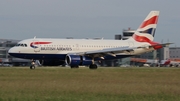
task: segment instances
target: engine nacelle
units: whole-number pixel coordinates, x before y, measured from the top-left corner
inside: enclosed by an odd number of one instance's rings
[[[87,56],[73,55],[67,55],[65,60],[66,64],[73,66],[80,65],[88,65],[92,64],[92,58]]]

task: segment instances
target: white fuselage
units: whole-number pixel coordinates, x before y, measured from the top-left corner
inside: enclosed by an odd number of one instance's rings
[[[32,56],[37,55],[42,55],[40,54],[47,55],[45,54],[61,55],[61,54],[63,55],[72,53],[83,52],[99,50],[115,48],[128,47],[130,48],[133,47],[148,46],[149,44],[150,43],[142,42],[137,42],[132,39],[133,40],[102,40],[84,39],[60,39],[37,38],[33,39],[28,39],[18,42],[18,45],[14,47],[9,50],[9,55],[10,53],[13,57],[13,54],[16,54],[15,58],[16,56],[17,58],[19,54],[20,55],[19,58],[23,58],[21,54],[25,55],[24,58],[27,58],[27,55],[31,54]],[[138,48],[131,52],[132,53],[126,52],[116,53],[116,55],[135,55],[140,54],[154,50],[153,48]],[[48,42],[50,43],[45,43],[44,45],[44,42]],[[37,48],[33,48],[34,45]],[[34,57],[28,57],[30,59]]]

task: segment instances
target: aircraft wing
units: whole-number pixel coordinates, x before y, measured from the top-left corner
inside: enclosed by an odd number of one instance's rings
[[[128,47],[122,47],[112,48],[108,48],[100,50],[88,51],[84,52],[70,53],[68,54],[82,55],[86,56],[99,57],[103,57],[107,55],[110,55],[115,57],[117,55],[115,54],[123,53],[127,54],[127,53],[131,54],[134,50],[134,49],[143,48],[147,48],[147,46],[138,47],[130,47],[126,46]],[[149,48],[156,47],[160,47],[158,46],[162,47],[165,47],[173,43],[166,43],[164,44],[160,44],[152,45],[148,46]]]
[[[97,57],[102,57],[106,55],[116,56],[117,53],[129,53],[133,51],[135,51],[133,50],[138,48],[136,47],[118,47],[116,48],[108,48],[100,50],[90,51],[82,52],[74,53],[77,55],[83,55]]]

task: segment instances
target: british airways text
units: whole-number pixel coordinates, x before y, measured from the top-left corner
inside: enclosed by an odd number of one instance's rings
[[[65,51],[72,51],[72,48],[68,47],[41,47],[41,50],[52,50]]]

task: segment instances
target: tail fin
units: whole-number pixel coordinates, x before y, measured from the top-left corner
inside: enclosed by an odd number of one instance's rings
[[[145,19],[140,26],[135,32],[133,35],[133,39],[134,39],[139,42],[146,42],[153,41],[154,37],[157,24],[159,15],[159,11],[151,11],[147,17]]]

